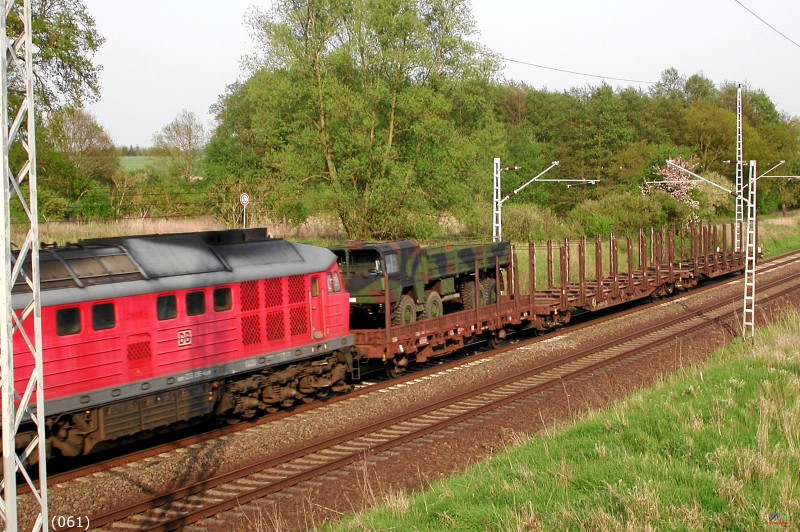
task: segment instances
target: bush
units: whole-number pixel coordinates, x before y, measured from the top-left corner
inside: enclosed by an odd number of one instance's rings
[[[503,209],[503,239],[518,242],[530,242],[561,238],[568,236],[569,232],[562,222],[550,209],[533,204],[528,204],[509,205]]]
[[[90,190],[79,199],[72,210],[72,218],[83,221],[102,220],[112,219],[114,216],[114,209],[112,205],[110,196],[107,191],[99,188],[95,188]]]

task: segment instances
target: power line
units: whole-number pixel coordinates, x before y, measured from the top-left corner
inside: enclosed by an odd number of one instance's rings
[[[599,75],[552,67],[509,58],[502,56],[498,56],[504,61],[516,63],[543,69],[578,75],[589,77],[611,80],[647,84],[654,84],[658,82],[654,81],[650,81],[630,79]]]
[[[740,1],[738,0],[733,0],[738,4],[763,23],[771,29],[799,48],[800,48],[800,45],[796,42],[777,29],[769,23],[754,12]]]

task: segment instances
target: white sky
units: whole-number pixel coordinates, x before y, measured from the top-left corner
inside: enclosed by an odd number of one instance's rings
[[[725,81],[746,82],[765,91],[780,110],[800,117],[800,47],[778,34],[733,0],[471,0],[479,34],[474,38],[505,58],[601,76],[613,86],[635,85],[646,89],[650,85],[611,80],[621,78],[656,82],[665,68],[674,67],[683,75],[702,73],[718,85]],[[94,59],[101,66],[101,100],[89,107],[117,145],[150,146],[153,133],[171,121],[184,108],[197,114],[211,128],[214,120],[208,109],[242,73],[240,58],[256,49],[243,21],[250,6],[268,7],[268,1],[248,0],[84,0],[100,32],[107,40]],[[800,44],[800,3],[796,0],[738,0],[794,42]],[[603,79],[564,73],[507,62],[504,77],[551,90],[564,90],[576,86],[599,85]]]

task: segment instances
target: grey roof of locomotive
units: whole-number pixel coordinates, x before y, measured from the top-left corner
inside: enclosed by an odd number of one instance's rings
[[[337,258],[327,249],[267,237],[265,229],[119,237],[84,240],[75,245],[40,250],[41,305],[46,306],[67,304],[249,281],[261,279],[307,274],[326,270]],[[30,289],[21,281],[14,286],[12,301],[14,308],[22,308],[30,299]],[[25,270],[30,275],[30,264],[25,264]]]

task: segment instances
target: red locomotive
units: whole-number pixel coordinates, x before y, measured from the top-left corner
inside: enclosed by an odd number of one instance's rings
[[[349,331],[349,296],[344,287],[334,254],[326,249],[269,238],[264,229],[86,240],[64,248],[42,249],[40,256],[45,405],[48,452],[68,456],[87,454],[101,443],[181,421],[213,414],[234,420],[338,391],[349,390],[344,377],[352,367],[351,352],[353,337]],[[28,380],[32,367],[21,367],[15,374],[17,382]],[[14,346],[16,354],[26,348],[21,340]],[[25,433],[19,436],[18,446],[25,444]],[[22,283],[14,291],[28,290]]]

